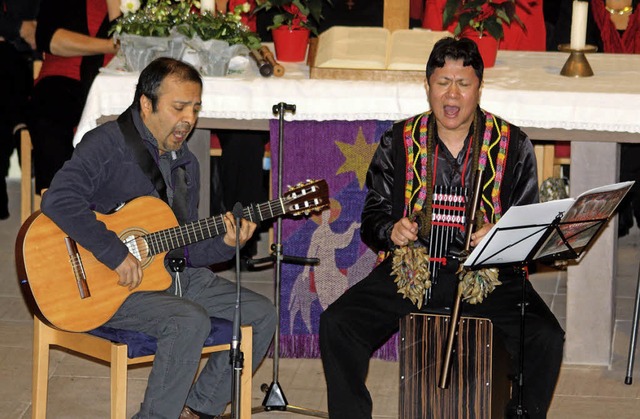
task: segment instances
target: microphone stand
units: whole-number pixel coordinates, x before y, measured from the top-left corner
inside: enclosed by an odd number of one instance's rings
[[[281,310],[280,298],[281,288],[281,266],[283,262],[298,264],[319,264],[319,259],[313,258],[290,256],[283,255],[282,236],[282,220],[279,216],[276,221],[276,241],[271,247],[272,253],[269,257],[258,259],[251,259],[246,262],[251,266],[272,261],[275,265],[275,287],[274,304],[276,309],[278,320],[275,331],[273,358],[273,381],[269,386],[262,384],[261,388],[266,394],[262,404],[265,411],[278,410],[318,417],[329,418],[327,413],[310,409],[289,405],[278,381],[279,365],[280,318]],[[295,113],[296,105],[281,102],[272,107],[274,115],[279,115],[278,161],[277,182],[277,195],[281,197],[283,186],[283,153],[284,119],[285,112]]]
[[[240,229],[243,213],[242,205],[237,201],[232,212],[235,220],[236,242],[235,248],[236,270],[236,297],[230,354],[230,362],[233,371],[232,382],[232,398],[231,403],[232,418],[239,419],[241,406],[240,400],[241,388],[241,375],[243,367],[244,356],[240,348],[241,341],[240,330],[241,315],[240,311],[241,289],[240,248]]]

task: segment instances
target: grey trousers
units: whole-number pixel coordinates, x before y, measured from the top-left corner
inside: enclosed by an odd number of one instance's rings
[[[236,297],[236,284],[223,278],[204,268],[187,268],[166,292],[141,292],[132,294],[124,303],[106,325],[112,327],[143,332],[158,338],[158,347],[140,411],[133,418],[160,418],[177,419],[185,404],[198,411],[214,415],[222,413],[231,399],[232,373],[228,351],[216,352],[211,355],[195,383],[193,381],[199,365],[203,343],[211,330],[209,316],[233,320]],[[251,324],[253,328],[253,352],[252,357],[254,371],[260,364],[273,338],[277,320],[275,308],[268,298],[243,288],[241,294],[241,324]]]

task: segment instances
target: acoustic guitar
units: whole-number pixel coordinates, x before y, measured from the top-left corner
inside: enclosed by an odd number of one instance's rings
[[[118,274],[97,260],[94,256],[59,229],[53,221],[39,211],[31,215],[21,227],[16,240],[16,263],[19,280],[31,294],[44,320],[59,329],[76,332],[88,331],[101,325],[110,319],[128,296],[133,292],[166,290],[171,284],[171,277],[164,267],[164,256],[168,251],[226,233],[223,215],[211,217],[179,226],[173,211],[165,202],[157,198],[146,196],[132,200],[117,211],[110,214],[96,214],[97,219],[105,224],[109,230],[114,231],[133,255],[141,261],[144,271],[143,283],[132,291],[118,284]],[[256,221],[263,221],[280,216],[308,214],[329,206],[328,186],[325,180],[315,180],[295,185],[280,198],[258,205],[253,205],[243,209],[243,218]]]

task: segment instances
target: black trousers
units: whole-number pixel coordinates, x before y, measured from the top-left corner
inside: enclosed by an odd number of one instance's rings
[[[28,54],[19,52],[12,44],[2,41],[0,45],[0,95],[1,99],[0,104],[0,219],[8,218],[8,200],[5,178],[9,172],[10,158],[17,144],[13,131],[17,124],[25,122],[25,108],[33,81],[32,74],[32,63]]]
[[[33,145],[33,156],[36,185],[36,192],[48,187],[54,175],[71,156],[73,152],[73,139],[76,128],[81,116],[86,97],[82,82],[65,77],[57,76],[50,76],[41,80],[34,86],[32,95],[29,105],[29,117],[28,124]]]
[[[372,418],[372,400],[365,384],[370,357],[376,349],[398,330],[400,317],[419,310],[399,293],[391,275],[391,258],[387,258],[368,276],[348,290],[322,313],[320,321],[320,346],[328,393],[328,410],[331,419],[349,419]],[[564,332],[548,307],[526,280],[526,308],[523,403],[532,418],[545,418],[553,393],[561,365],[564,340]],[[482,304],[474,305],[463,303],[462,313],[490,319],[512,358],[513,371],[517,371],[520,330],[520,302],[522,298],[522,278],[512,272],[499,277],[503,284],[497,287]],[[455,267],[440,272],[437,286],[432,287],[432,297],[427,306],[432,309],[450,307],[454,299],[456,284]]]

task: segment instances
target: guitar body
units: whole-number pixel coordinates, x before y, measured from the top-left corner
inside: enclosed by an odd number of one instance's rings
[[[27,283],[43,319],[60,329],[77,332],[94,329],[109,320],[124,301],[133,292],[166,290],[171,284],[171,277],[165,268],[163,263],[165,252],[141,260],[145,272],[141,285],[133,291],[118,285],[118,274],[97,260],[92,253],[77,244],[77,250],[90,295],[82,299],[74,270],[74,262],[70,261],[70,257],[65,240],[68,236],[61,230],[45,215],[38,211],[29,218],[20,229],[16,243],[16,258],[20,282]],[[178,225],[178,223],[170,207],[160,199],[144,196],[133,200],[116,212],[108,215],[96,213],[97,219],[101,221],[124,241],[128,236],[139,236]]]

